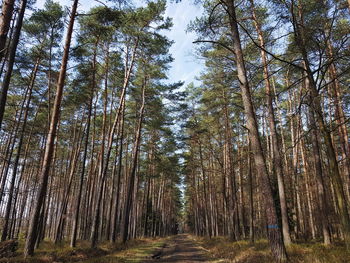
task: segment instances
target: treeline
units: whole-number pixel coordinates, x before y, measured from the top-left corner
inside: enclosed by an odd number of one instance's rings
[[[346,247],[350,247],[350,220],[349,216],[350,186],[349,109],[349,47],[350,9],[347,1],[333,0],[292,0],[274,1],[246,0],[242,1],[224,0],[220,1],[202,1],[204,13],[190,24],[190,30],[197,33],[198,54],[205,62],[205,69],[199,78],[201,85],[189,87],[187,118],[184,128],[186,133],[186,147],[185,158],[187,223],[191,230],[198,235],[214,236],[225,235],[234,240],[268,238],[277,262],[287,261],[285,246],[298,241],[322,240],[326,246],[337,240],[344,240]]]
[[[174,121],[171,112],[181,105],[182,95],[177,90],[182,83],[165,84],[169,63],[173,60],[168,50],[172,43],[162,34],[172,26],[171,19],[164,17],[165,1],[150,2],[143,7],[136,8],[124,3],[95,7],[86,13],[79,12],[79,0],[74,0],[71,10],[65,11],[58,1],[47,0],[42,9],[35,9],[30,1],[4,0],[2,6],[2,14],[0,18],[1,82],[0,119],[0,211],[1,241],[16,238],[25,240],[25,256],[31,255],[45,238],[57,243],[69,240],[72,247],[77,246],[77,240],[90,240],[92,247],[96,247],[99,241],[126,241],[135,237],[167,235],[177,231],[181,205],[179,185],[179,159],[175,134],[171,131]]]

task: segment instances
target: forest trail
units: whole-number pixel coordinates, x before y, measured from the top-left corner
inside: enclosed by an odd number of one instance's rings
[[[207,258],[209,258],[204,249],[195,242],[189,238],[189,236],[185,234],[174,236],[158,254],[154,259],[148,261],[144,261],[144,263],[156,263],[154,262],[161,263],[185,263],[208,262],[212,262]]]

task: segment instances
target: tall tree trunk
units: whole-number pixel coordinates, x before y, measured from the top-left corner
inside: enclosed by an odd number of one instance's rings
[[[241,91],[243,103],[247,120],[247,126],[251,139],[251,144],[254,156],[256,168],[259,174],[261,193],[264,197],[264,201],[266,216],[268,237],[273,255],[278,262],[283,262],[287,260],[287,255],[283,240],[282,234],[277,214],[275,202],[273,196],[271,184],[266,165],[266,163],[259,135],[258,128],[248,81],[243,55],[240,38],[238,27],[234,0],[226,0],[225,3],[229,17],[230,29],[232,34],[234,55],[237,68],[237,73]]]
[[[94,84],[91,90],[88,107],[88,111],[86,127],[85,135],[84,148],[82,163],[82,169],[80,174],[78,186],[78,190],[74,212],[74,216],[73,223],[71,239],[70,244],[71,248],[76,246],[77,235],[78,231],[79,219],[80,210],[82,195],[83,185],[85,174],[87,155],[89,142],[89,138],[91,123],[91,119],[93,103],[94,89]]]
[[[6,45],[8,32],[11,24],[11,20],[13,13],[15,0],[5,0],[4,2],[3,0],[2,10],[2,14],[0,18],[0,63],[4,57],[6,53]]]
[[[70,165],[70,169],[68,177],[68,183],[67,185],[65,181],[65,185],[63,188],[63,198],[61,208],[58,212],[58,222],[56,225],[56,230],[54,238],[54,243],[56,244],[60,241],[62,240],[62,234],[64,226],[65,216],[69,200],[71,193],[71,189],[73,182],[73,178],[75,174],[76,169],[79,158],[81,145],[82,143],[81,139],[82,132],[81,130],[83,126],[81,123],[79,130],[76,135],[73,136],[73,145],[71,153],[71,159],[69,163]],[[77,124],[78,126],[78,120],[77,122],[76,126]],[[76,132],[76,127],[74,129]]]
[[[121,184],[122,166],[123,150],[124,130],[125,109],[125,99],[124,97],[122,108],[122,113],[120,127],[119,149],[118,159],[117,178],[117,180],[116,199],[115,204],[113,210],[113,214],[112,218],[113,218],[111,235],[110,239],[113,243],[114,242],[116,241],[118,222],[118,210],[120,202],[120,192]]]
[[[254,190],[253,185],[252,166],[251,147],[250,138],[248,133],[247,139],[248,143],[248,153],[247,151],[248,157],[248,176],[249,196],[249,239],[251,243],[254,243],[254,237],[255,239],[254,232],[254,211],[253,188]]]
[[[343,109],[342,102],[342,94],[340,84],[338,77],[336,65],[333,61],[334,60],[333,47],[330,39],[327,44],[327,53],[330,58],[332,62],[329,68],[329,74],[331,79],[330,90],[331,90],[330,95],[333,99],[334,106],[335,110],[335,117],[338,128],[340,143],[341,152],[342,152],[344,176],[346,180],[350,180],[350,148],[349,139],[346,122],[346,117]],[[349,193],[350,189],[347,189]]]
[[[275,116],[275,112],[273,106],[273,91],[271,85],[266,51],[265,50],[265,41],[263,37],[263,33],[255,11],[255,7],[254,0],[250,0],[252,8],[252,14],[261,47],[261,56],[263,64],[264,71],[263,73],[265,81],[266,95],[266,99],[268,112],[269,128],[271,136],[272,144],[272,160],[273,172],[277,177],[279,198],[280,202],[282,222],[282,229],[284,244],[286,245],[290,245],[292,241],[291,240],[288,219],[287,203],[286,198],[283,171],[282,160],[281,155],[279,149],[278,134],[276,126]]]
[[[293,21],[294,31],[297,45],[301,53],[303,59],[305,71],[307,78],[307,87],[310,94],[310,105],[315,115],[318,126],[321,131],[326,149],[327,158],[329,162],[329,174],[333,184],[334,188],[341,220],[342,230],[347,248],[350,249],[350,220],[346,198],[344,191],[342,179],[340,175],[337,159],[330,132],[324,120],[323,115],[320,96],[311,68],[305,43],[306,43],[306,39],[303,23],[303,12],[300,0],[298,0],[298,4],[296,7],[293,0],[291,7],[291,13]],[[295,6],[297,9],[298,18],[296,17],[295,10]]]
[[[27,101],[25,106],[25,110],[23,118],[23,122],[22,127],[20,133],[20,138],[18,143],[17,152],[13,167],[13,172],[11,181],[10,186],[9,195],[9,199],[6,207],[5,220],[5,221],[1,238],[1,242],[2,241],[6,240],[8,233],[9,222],[10,218],[10,214],[13,198],[13,193],[15,185],[15,181],[17,177],[17,173],[21,152],[22,154],[22,148],[25,132],[27,121],[29,108],[32,96],[32,92],[34,85],[39,65],[40,59],[37,59],[32,74],[28,89],[29,89],[29,91]],[[21,116],[19,116],[19,121],[20,123]]]
[[[93,223],[91,233],[91,246],[92,248],[96,247],[98,239],[98,234],[100,211],[101,207],[102,194],[102,190],[107,173],[109,162],[110,154],[111,156],[112,147],[117,126],[118,126],[121,116],[123,102],[125,99],[127,87],[128,87],[135,60],[136,53],[137,47],[138,49],[139,38],[137,38],[132,52],[132,56],[130,60],[130,65],[127,57],[125,64],[125,73],[123,86],[121,94],[119,106],[112,126],[109,133],[108,143],[106,156],[100,158],[105,158],[104,164],[100,171],[101,173],[98,179],[98,196],[97,201],[95,207],[95,212],[93,218]]]
[[[46,142],[44,158],[42,166],[39,177],[39,188],[37,194],[35,198],[34,209],[31,216],[29,226],[26,242],[24,250],[24,255],[29,256],[33,255],[34,251],[35,242],[37,235],[37,226],[39,221],[40,213],[46,194],[49,175],[50,167],[52,160],[54,150],[55,146],[54,144],[55,140],[61,107],[62,98],[65,81],[70,48],[73,30],[76,14],[78,4],[78,0],[74,0],[71,11],[71,15],[66,37],[62,62],[58,79],[56,94],[52,116],[47,140]]]
[[[330,245],[331,241],[331,237],[330,232],[328,216],[328,201],[326,197],[324,182],[324,174],[322,166],[321,151],[319,144],[319,133],[313,111],[309,106],[308,113],[308,117],[312,131],[311,141],[312,145],[312,152],[314,168],[316,179],[317,189],[318,195],[319,215],[320,213],[322,227],[323,239],[325,245]],[[310,97],[309,101],[311,102],[312,100]],[[305,81],[305,82],[307,86],[307,81]]]
[[[133,157],[131,171],[129,178],[128,186],[126,196],[126,201],[124,209],[124,214],[122,230],[122,240],[124,244],[128,239],[129,233],[129,228],[130,214],[132,209],[133,197],[134,188],[136,173],[138,159],[140,140],[141,142],[141,132],[143,121],[145,105],[145,93],[147,82],[146,78],[143,83],[142,90],[142,102],[140,110],[138,123],[136,132],[135,136],[135,140],[133,150]]]
[[[9,173],[10,165],[13,153],[14,153],[14,147],[16,143],[16,136],[19,128],[19,124],[18,123],[12,128],[8,138],[8,141],[6,145],[6,149],[4,157],[4,160],[1,171],[0,170],[2,177],[1,176],[0,194],[0,204],[2,204],[5,193],[6,184]],[[14,115],[13,121],[16,122],[16,121],[18,117],[17,115],[19,111],[17,109]],[[23,101],[22,104],[21,109],[23,109],[24,103]],[[28,88],[27,91],[28,93]]]
[[[12,40],[10,46],[10,50],[7,68],[7,70],[3,80],[1,88],[0,103],[0,131],[1,129],[2,123],[6,104],[7,96],[8,91],[12,75],[13,67],[14,65],[17,48],[19,41],[23,22],[25,10],[26,10],[27,0],[22,0],[21,3],[19,13],[17,17],[16,25]]]

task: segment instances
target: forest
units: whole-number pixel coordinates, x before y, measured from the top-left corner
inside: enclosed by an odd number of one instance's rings
[[[350,262],[350,143],[349,139],[350,93],[350,0],[136,0],[95,0],[92,8],[86,8],[87,0],[71,0],[68,7],[58,0],[2,0],[0,24],[0,262],[149,262],[190,262]],[[195,6],[202,11],[191,15],[189,24],[180,30],[196,36],[189,51],[198,63],[198,74],[189,82],[171,77],[171,68],[180,60],[170,52],[173,44],[187,40],[168,38],[175,24],[173,6]]]

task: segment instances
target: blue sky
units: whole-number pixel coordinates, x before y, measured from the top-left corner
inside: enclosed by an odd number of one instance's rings
[[[183,0],[179,3],[175,3],[175,1],[168,1],[165,16],[171,17],[173,20],[173,27],[170,32],[164,32],[170,39],[175,41],[170,51],[175,60],[172,64],[169,73],[169,82],[185,81],[185,86],[191,82],[196,82],[195,79],[199,74],[203,68],[202,62],[194,57],[194,44],[191,44],[195,38],[195,34],[191,33],[186,33],[187,26],[194,17],[200,15],[202,11],[200,5],[194,5],[192,0]],[[100,5],[97,1],[87,0],[80,0],[79,11],[88,11],[92,6]],[[70,8],[71,4],[71,0],[55,0],[61,3],[61,4]],[[41,8],[46,0],[38,0],[36,6]],[[138,5],[144,1],[138,0]]]

